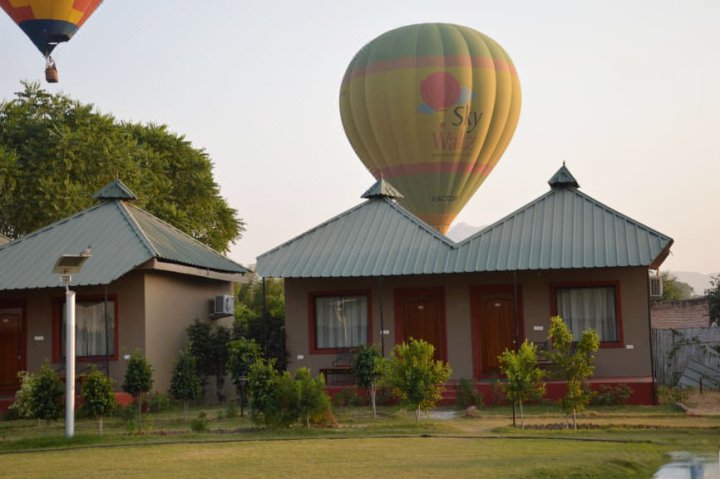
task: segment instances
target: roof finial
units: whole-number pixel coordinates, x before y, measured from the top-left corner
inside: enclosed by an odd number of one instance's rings
[[[579,184],[574,177],[570,172],[565,165],[565,161],[563,161],[563,165],[553,176],[548,182],[552,189],[566,187],[579,188]]]

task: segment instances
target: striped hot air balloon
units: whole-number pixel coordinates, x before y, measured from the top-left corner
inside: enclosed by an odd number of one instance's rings
[[[50,55],[59,43],[69,41],[77,31],[98,7],[102,0],[0,0],[0,6],[26,34],[48,61],[48,68],[55,68]],[[50,74],[47,81],[54,81]]]
[[[432,23],[407,26],[390,31],[373,40],[358,52],[348,67],[341,86],[340,107],[344,129],[356,153],[374,176],[386,179],[404,195],[401,204],[444,234],[455,217],[491,172],[510,142],[518,122],[521,100],[519,79],[510,57],[494,40],[475,30],[457,25]]]

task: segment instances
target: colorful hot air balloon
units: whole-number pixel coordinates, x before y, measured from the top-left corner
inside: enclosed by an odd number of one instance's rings
[[[54,67],[50,54],[59,43],[69,41],[77,31],[92,14],[103,0],[0,0],[0,6],[26,34],[45,57],[47,61],[46,77],[49,82],[57,82],[57,72]]]
[[[406,26],[388,32],[373,40],[358,52],[347,69],[341,86],[340,107],[344,129],[356,153],[374,176],[386,179],[404,195],[401,204],[444,234],[455,217],[496,165],[509,143],[518,122],[521,99],[518,77],[510,57],[494,40],[479,32],[463,26],[435,23]]]

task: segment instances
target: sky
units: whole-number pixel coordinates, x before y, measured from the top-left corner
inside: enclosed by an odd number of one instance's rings
[[[247,224],[247,230],[228,255],[242,264],[254,264],[257,256],[361,202],[360,195],[375,182],[348,143],[339,114],[339,87],[346,68],[358,49],[384,32],[405,25],[428,22],[456,23],[479,30],[499,42],[512,58],[521,80],[523,103],[516,133],[500,162],[455,220],[477,226],[490,224],[548,191],[547,181],[564,161],[585,193],[676,240],[662,270],[720,273],[720,215],[716,201],[720,178],[720,2],[712,0],[496,1],[462,0],[340,2],[329,0],[244,1],[106,0],[70,42],[59,46],[53,55],[59,67],[60,84],[44,86],[51,92],[61,91],[121,120],[164,124],[210,154],[221,193]],[[11,99],[23,80],[42,81],[45,61],[21,30],[4,14],[0,18],[0,99]]]

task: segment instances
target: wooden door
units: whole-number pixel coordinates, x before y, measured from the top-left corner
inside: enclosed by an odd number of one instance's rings
[[[404,341],[411,338],[423,340],[435,346],[435,359],[446,360],[444,325],[444,305],[442,289],[433,289],[431,290],[405,290],[398,293],[396,306],[398,342]]]
[[[522,289],[520,285],[487,285],[483,286],[474,286],[470,288],[473,368],[474,376],[480,378],[499,374],[499,362],[497,358],[505,349],[514,349],[516,343],[523,335],[523,312]]]
[[[513,310],[513,303],[511,298],[497,296],[482,298],[481,307],[482,312],[479,323],[480,354],[483,374],[491,374],[499,371],[499,365],[498,356],[506,349],[513,349],[513,341],[515,326]]]
[[[22,318],[20,313],[15,310],[0,310],[0,391],[11,392],[19,389],[19,383],[17,375],[19,371],[23,369],[22,330]]]

